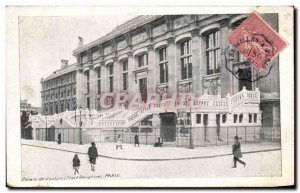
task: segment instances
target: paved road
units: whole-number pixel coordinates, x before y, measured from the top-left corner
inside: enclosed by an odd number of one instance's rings
[[[276,151],[262,152],[259,153],[245,154],[243,158],[247,163],[247,167],[243,168],[240,164],[237,169],[230,168],[232,167],[232,156],[227,156],[201,159],[181,160],[159,161],[138,161],[118,160],[106,158],[99,158],[97,161],[96,171],[91,173],[87,155],[79,155],[81,160],[80,175],[87,176],[93,175],[105,177],[106,176],[115,176],[121,178],[171,178],[194,177],[218,177],[257,176],[281,176],[281,150]],[[30,146],[22,146],[22,177],[30,178],[51,177],[60,177],[73,176],[72,161],[74,153]]]

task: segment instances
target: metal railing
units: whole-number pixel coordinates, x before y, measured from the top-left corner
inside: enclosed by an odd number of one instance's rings
[[[246,126],[210,127],[195,127],[191,128],[188,126],[166,127],[159,127],[145,126],[141,127],[137,127],[125,128],[119,127],[104,129],[92,128],[88,129],[72,128],[37,128],[35,132],[35,139],[45,141],[58,141],[58,134],[61,133],[61,137],[62,143],[87,144],[93,141],[97,143],[116,143],[120,134],[123,143],[134,144],[134,139],[135,135],[138,135],[140,145],[152,145],[156,142],[158,137],[162,137],[165,146],[189,147],[191,138],[190,133],[192,131],[192,140],[195,147],[215,146],[232,144],[234,141],[234,136],[239,136],[241,143],[254,143],[267,141],[270,142],[281,142],[281,134],[279,126],[261,127],[263,126]]]

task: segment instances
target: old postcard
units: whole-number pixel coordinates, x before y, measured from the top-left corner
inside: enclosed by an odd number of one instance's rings
[[[7,124],[6,128],[7,150],[7,186],[12,187],[271,187],[294,186],[294,7],[70,7],[56,6],[52,7],[8,6],[6,19],[7,95]]]

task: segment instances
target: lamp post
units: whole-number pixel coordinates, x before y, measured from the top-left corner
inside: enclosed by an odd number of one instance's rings
[[[48,135],[47,122],[47,112],[45,112],[46,120],[46,129],[45,127],[46,134],[45,138],[47,138],[44,140],[48,141]]]
[[[190,140],[188,141],[190,141],[189,145],[189,149],[194,149],[194,146],[192,132],[192,112],[191,108],[192,104],[191,105],[192,100],[193,99],[189,98],[190,112]]]
[[[76,112],[77,108],[76,104],[74,107],[75,113],[75,127],[77,127]]]
[[[82,106],[81,105],[78,107],[80,115],[80,120],[79,124],[80,128],[80,145],[84,144],[82,142],[82,125],[81,116],[81,112]]]

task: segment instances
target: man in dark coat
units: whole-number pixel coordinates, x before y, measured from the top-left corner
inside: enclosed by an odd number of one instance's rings
[[[58,135],[58,139],[57,143],[60,144],[61,144],[61,134],[60,131]]]
[[[241,146],[238,136],[235,136],[234,139],[234,145],[233,143],[232,147],[233,157],[234,155],[233,160],[234,164],[233,168],[236,168],[237,166],[237,162],[238,162],[244,165],[245,168],[246,164],[244,161],[243,161],[238,158],[242,158],[241,147]]]
[[[134,139],[135,143],[135,148],[136,146],[137,144],[139,148],[139,139],[138,135],[135,135]]]
[[[96,160],[98,157],[98,152],[96,146],[94,142],[91,143],[91,145],[93,146],[89,147],[88,151],[89,159],[91,166],[91,171],[95,171]]]

